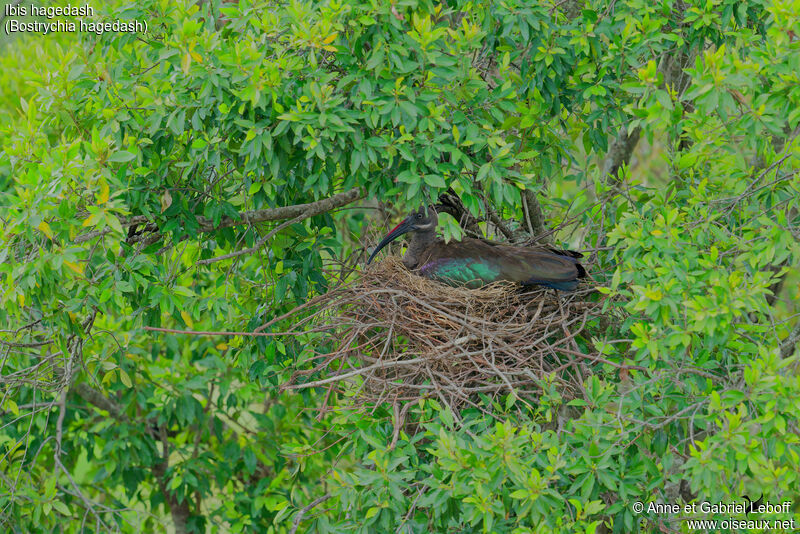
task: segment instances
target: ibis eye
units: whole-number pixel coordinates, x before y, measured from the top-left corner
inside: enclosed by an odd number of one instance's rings
[[[421,213],[417,213],[416,217],[419,219],[421,219],[422,218],[422,214]]]

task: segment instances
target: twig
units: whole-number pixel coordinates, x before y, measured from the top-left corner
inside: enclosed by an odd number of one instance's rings
[[[60,458],[62,450],[63,422],[65,417],[66,409],[67,388],[65,386],[62,390],[58,403],[59,409],[59,413],[56,426],[56,442],[55,455]]]
[[[263,237],[252,247],[213,258],[196,261],[196,265],[206,265],[225,260],[253,253],[259,250],[264,244],[281,230],[310,216],[305,212],[292,219],[286,221],[275,228]]]
[[[392,361],[393,362],[379,362],[370,366],[356,369],[352,371],[330,377],[329,378],[313,382],[301,384],[287,385],[283,386],[282,389],[303,389],[317,387],[331,383],[336,382],[358,375],[368,373],[369,371],[381,368],[386,368],[404,366],[412,366],[426,361],[426,358],[416,358],[416,359]]]
[[[298,331],[294,332],[266,333],[268,332],[247,332],[225,331],[197,331],[165,328],[145,326],[143,330],[168,333],[202,336],[210,336],[214,335],[227,336],[238,336],[261,337],[270,337],[307,334],[309,332],[302,332]]]
[[[401,531],[403,526],[407,523],[411,516],[421,495],[423,494],[426,488],[425,484],[421,486],[410,507],[406,515],[401,523],[396,530],[396,534],[399,534]]]
[[[743,192],[735,197],[731,197],[717,200],[714,202],[730,202],[731,205],[727,208],[729,212],[735,204],[747,196],[750,191],[754,188],[756,184],[760,181],[770,172],[777,167],[778,167],[788,158],[794,154],[791,150],[788,153],[773,163],[759,174],[755,179],[750,182]],[[794,172],[787,176],[789,177],[793,176]]]
[[[328,493],[323,496],[316,499],[306,506],[299,510],[293,521],[292,529],[290,530],[290,534],[296,534],[298,528],[304,516],[307,512],[323,502],[324,502],[332,497],[331,493]]]
[[[16,348],[33,348],[50,345],[50,344],[54,343],[54,340],[45,340],[47,341],[25,343],[11,342],[0,340],[0,344]]]
[[[64,465],[63,464],[58,456],[56,456],[55,461],[57,465],[57,469],[60,468],[67,478],[77,495],[81,500],[86,508],[95,516],[97,522],[103,525],[106,531],[110,530],[108,525],[101,519],[99,514],[94,509],[94,505],[82,492],[80,488]]]

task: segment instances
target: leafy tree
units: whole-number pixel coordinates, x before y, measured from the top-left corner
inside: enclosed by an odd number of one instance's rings
[[[82,531],[541,532],[686,530],[674,517],[632,511],[634,502],[729,502],[763,493],[769,502],[796,501],[800,458],[797,298],[800,88],[800,7],[797,0],[680,2],[595,0],[555,2],[278,2],[253,0],[188,2],[142,1],[108,7],[98,18],[147,21],[149,32],[16,37],[3,43],[0,118],[0,416],[0,518],[10,531]],[[594,282],[606,297],[607,321],[597,321],[581,342],[600,351],[607,363],[594,363],[579,398],[568,402],[551,382],[529,410],[512,409],[513,399],[478,398],[479,406],[455,414],[432,398],[408,409],[408,427],[396,436],[391,405],[360,413],[324,391],[282,391],[294,371],[313,368],[307,356],[316,336],[188,335],[172,331],[251,333],[329,289],[326,269],[371,244],[361,236],[384,219],[436,198],[450,189],[464,203],[444,222],[446,234],[478,233],[517,243],[538,242],[586,250]]]

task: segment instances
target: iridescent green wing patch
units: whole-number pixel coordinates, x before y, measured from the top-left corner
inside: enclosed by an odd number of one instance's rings
[[[419,270],[421,275],[454,286],[464,286],[472,288],[480,287],[498,279],[499,269],[483,261],[466,258],[460,259],[446,258],[432,261],[422,266]]]

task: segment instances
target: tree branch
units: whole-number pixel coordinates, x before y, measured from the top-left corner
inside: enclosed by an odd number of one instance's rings
[[[184,534],[188,532],[187,522],[191,514],[188,505],[188,501],[178,502],[177,498],[168,490],[166,474],[168,466],[168,457],[169,449],[168,434],[165,426],[159,426],[159,431],[163,449],[162,461],[154,465],[151,470],[157,481],[165,500],[169,506],[176,534]],[[79,396],[92,405],[108,412],[115,419],[129,423],[133,423],[124,413],[122,407],[96,390],[85,384],[77,384],[72,388]]]
[[[197,261],[195,265],[205,265],[253,253],[257,251],[270,239],[281,230],[299,221],[309,217],[305,211],[295,218],[287,220],[279,225],[263,237],[252,247],[216,257]]]
[[[364,195],[357,187],[348,191],[336,194],[330,197],[314,202],[267,209],[253,210],[240,213],[237,217],[223,217],[218,225],[214,225],[213,220],[203,216],[197,216],[200,232],[209,232],[224,228],[246,224],[251,224],[295,218],[303,214],[308,218],[344,206],[357,200]],[[72,242],[81,243],[109,233],[111,229],[107,228],[103,230],[90,232],[76,237]],[[120,222],[123,227],[129,227],[147,223],[148,219],[144,216],[136,216],[129,218],[121,218]],[[160,232],[152,235],[161,236]]]
[[[292,529],[290,530],[290,534],[295,534],[306,512],[307,512],[316,506],[332,497],[332,496],[329,492],[323,496],[316,499],[307,505],[298,512],[293,521]]]
[[[603,170],[604,175],[608,176],[615,182],[619,182],[619,172],[623,165],[627,165],[640,138],[641,128],[637,126],[631,133],[627,133],[627,129],[624,125],[621,129],[619,137],[614,141],[608,151]]]
[[[497,213],[487,199],[485,201],[485,206],[486,206],[489,219],[495,226],[505,237],[508,241],[513,243],[517,237],[514,233],[505,223]]]
[[[71,389],[88,403],[96,407],[106,411],[113,417],[118,420],[129,421],[122,409],[118,404],[104,396],[102,393],[83,383],[74,385]]]
[[[279,207],[270,209],[254,210],[241,213],[240,219],[224,217],[216,227],[212,221],[205,217],[197,217],[202,231],[210,231],[242,224],[253,224],[294,218],[304,214],[308,218],[344,206],[357,200],[363,196],[359,189],[355,188],[346,192],[340,193],[324,199],[310,203]]]
[[[630,133],[623,124],[619,136],[614,141],[609,149],[603,168],[604,175],[609,177],[614,182],[619,182],[619,171],[623,165],[627,165],[638,143],[641,133],[641,128],[637,126]],[[679,52],[672,55],[666,55],[660,63],[658,70],[663,76],[663,87],[673,87],[678,96],[682,94],[688,86],[690,79],[684,70],[684,65],[692,57],[688,54]]]
[[[800,340],[800,323],[798,323],[783,342],[780,345],[780,350],[782,358],[788,358],[793,355],[795,350],[795,346]]]
[[[550,237],[545,226],[543,212],[537,196],[535,192],[525,189],[522,195],[522,203],[530,236],[538,241],[550,242]]]
[[[447,213],[453,217],[466,232],[476,235],[480,235],[480,230],[478,226],[479,221],[472,215],[455,192],[451,188],[439,195],[436,207],[437,211]]]

